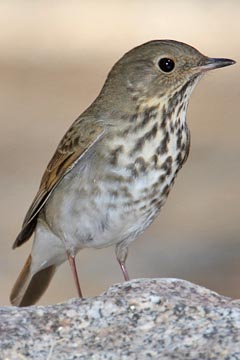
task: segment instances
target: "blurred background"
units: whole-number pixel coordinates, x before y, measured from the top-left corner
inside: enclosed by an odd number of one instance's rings
[[[92,101],[98,93],[110,68],[123,53],[135,46],[153,39],[174,39],[189,43],[210,57],[228,57],[240,62],[239,38],[240,34],[240,2],[236,0],[162,1],[158,0],[86,1],[63,0],[53,1],[7,1],[1,0],[0,5],[0,167],[0,305],[8,305],[10,290],[30,250],[31,241],[15,251],[11,250],[12,243],[19,231],[26,212],[38,188],[41,176],[60,139],[73,121]],[[131,246],[127,264],[132,278],[147,277],[173,277],[182,278],[207,287],[224,295],[236,298],[240,296],[240,193],[239,189],[240,175],[240,120],[239,113],[240,85],[239,65],[217,70],[206,76],[197,87],[191,99],[188,114],[188,120],[192,136],[190,158],[180,173],[162,213],[150,228]],[[112,247],[101,250],[83,250],[77,257],[78,267],[81,284],[85,296],[99,295],[113,283],[122,281],[122,276]],[[39,304],[50,304],[74,297],[76,293],[68,264],[63,264]]]

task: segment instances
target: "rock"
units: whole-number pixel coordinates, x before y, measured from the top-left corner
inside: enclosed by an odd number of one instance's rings
[[[113,286],[101,296],[87,299],[74,299],[62,304],[50,306],[34,306],[26,308],[4,307],[0,308],[0,358],[4,360],[18,360],[31,359],[42,360],[105,359],[109,360],[146,359],[156,359],[165,360],[174,359],[183,360],[187,359],[196,360],[208,359],[223,360],[240,360],[240,301],[221,296],[214,292],[186,281],[175,279],[139,279]]]

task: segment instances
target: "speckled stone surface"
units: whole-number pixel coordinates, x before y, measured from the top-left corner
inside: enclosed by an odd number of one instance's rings
[[[109,360],[122,359],[157,359],[200,360],[204,359],[225,360],[240,360],[240,301],[230,299],[219,295],[204,288],[182,280],[172,279],[140,279],[129,282],[115,285],[102,295],[98,297],[80,300],[74,299],[62,304],[47,307],[37,306],[26,308],[4,307],[0,308],[0,360],[18,360],[31,359],[42,360],[105,359]]]

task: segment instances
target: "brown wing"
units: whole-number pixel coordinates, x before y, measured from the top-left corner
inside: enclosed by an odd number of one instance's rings
[[[36,227],[38,213],[46,202],[55,187],[61,180],[75,165],[90,148],[99,140],[103,133],[103,126],[99,123],[93,122],[88,118],[78,118],[67,132],[61,141],[54,155],[49,163],[41,181],[39,190],[34,199],[32,204],[29,209],[24,220],[21,232],[20,233],[14,243],[13,248],[16,248],[29,239]]]

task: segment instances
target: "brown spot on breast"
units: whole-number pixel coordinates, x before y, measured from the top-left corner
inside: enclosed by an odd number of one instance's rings
[[[183,108],[183,102],[179,107],[177,112],[177,116],[179,116]]]
[[[129,169],[131,176],[135,178],[139,175],[135,165],[136,164],[132,163],[128,165],[126,166],[128,167],[126,167],[128,171]]]
[[[143,121],[142,122],[142,127],[144,127],[151,119],[155,119],[158,113],[158,106],[152,106],[148,108],[144,111]]]
[[[168,195],[170,191],[170,187],[167,183],[167,186],[166,184],[162,191],[162,195],[167,196],[168,196]]]
[[[139,157],[135,160],[135,164],[138,168],[140,173],[141,172],[143,173],[145,172],[147,168],[147,164],[144,159],[143,157]]]
[[[131,152],[131,156],[132,155],[137,152],[142,150],[143,147],[145,142],[145,136],[144,136],[139,139],[137,141]]]
[[[153,167],[156,169],[158,165],[158,155],[156,154],[154,154],[151,159],[153,163]]]
[[[127,186],[122,186],[119,188],[119,192],[121,192],[121,195],[125,196],[127,198],[132,198],[132,195],[129,190]]]
[[[160,145],[158,146],[156,150],[157,154],[161,155],[167,153],[168,149],[168,144],[170,140],[169,132],[167,131],[166,131],[164,136],[162,140],[161,141]]]
[[[168,156],[166,160],[164,162],[161,167],[162,170],[164,170],[166,175],[169,176],[171,174],[172,170],[172,164],[173,160],[171,156]]]
[[[176,146],[177,144],[177,149],[180,149],[181,148],[182,140],[182,130],[179,128],[176,135],[177,137],[177,143]]]
[[[174,126],[176,130],[180,128],[180,117],[178,117],[176,121]]]
[[[128,165],[127,168],[131,172],[131,176],[136,177],[137,177],[141,174],[145,173],[148,165],[144,159],[143,157],[138,157],[135,161],[135,162]]]
[[[172,135],[174,132],[174,127],[173,123],[170,123],[170,131]]]
[[[150,205],[153,205],[157,203],[158,202],[158,198],[155,198],[151,200]]]
[[[162,110],[161,119],[160,128],[164,129],[166,128],[167,118],[166,108],[164,104]]]
[[[179,152],[177,156],[175,162],[176,160],[177,165],[180,166],[182,165],[182,159],[183,161],[181,152]]]
[[[157,122],[156,122],[151,129],[147,132],[140,138],[137,140],[133,148],[130,153],[130,155],[132,155],[137,152],[140,152],[142,149],[146,141],[149,141],[155,138],[157,133]]]
[[[119,146],[115,148],[115,149],[111,151],[110,156],[110,163],[113,165],[117,165],[119,157],[119,155],[123,152],[123,148],[124,149],[122,145]]]
[[[165,182],[166,178],[166,176],[167,175],[163,174],[159,176],[158,181],[160,184],[164,182]]]
[[[157,131],[157,123],[155,123],[151,130],[148,132],[147,132],[145,136],[146,136],[146,140],[149,140],[147,141],[154,139],[156,137]]]

